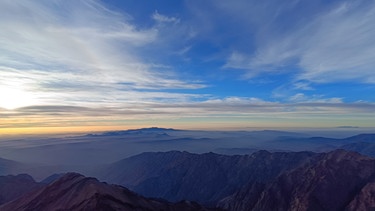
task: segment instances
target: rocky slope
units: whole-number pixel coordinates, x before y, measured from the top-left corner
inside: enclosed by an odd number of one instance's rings
[[[34,181],[34,179],[30,176],[25,174],[21,174],[16,176],[11,175],[5,176],[0,176],[0,205],[17,198],[26,193],[39,188],[43,186],[43,184],[40,184]]]
[[[206,205],[219,207],[231,211],[260,210],[375,210],[375,159],[344,150],[337,150],[332,152],[319,154],[308,152],[284,152],[272,153],[265,151],[260,151],[251,155],[235,156],[228,156],[211,153],[201,154],[174,151],[162,153],[144,153],[118,162],[105,169],[107,179],[130,187],[134,190],[149,197],[162,198],[173,201],[190,200],[177,203],[171,203],[163,200],[146,198],[118,185],[111,185],[74,173],[62,175],[54,175],[46,179],[45,184],[36,182],[30,177],[26,175],[0,177],[0,199],[4,202],[11,200],[34,188],[40,188],[1,206],[0,210],[111,210],[208,210],[204,207],[188,201],[197,201]]]
[[[371,210],[375,209],[375,202],[374,198],[375,194],[375,160],[356,153],[342,150],[337,150],[326,154],[322,154],[316,161],[294,169],[281,175],[271,183],[249,183],[249,185],[231,196],[224,199],[219,203],[221,207],[230,210],[330,210]]]
[[[186,201],[174,204],[169,202],[152,199],[148,199],[134,193],[125,188],[100,182],[94,178],[88,178],[76,173],[69,173],[45,187],[25,195],[15,200],[0,206],[0,210],[5,211],[24,211],[28,210],[49,211],[63,211],[94,210],[98,211],[125,210],[159,210],[182,211],[186,210],[190,211],[197,210],[209,210],[200,206],[200,205]]]
[[[198,202],[207,205],[214,205],[223,198],[232,194],[246,184],[250,182],[267,182],[277,177],[280,173],[294,168],[314,158],[315,154],[310,152],[286,153],[270,153],[266,151],[260,151],[251,155],[235,156],[228,156],[211,153],[201,154],[194,154],[186,152],[171,151],[162,153],[144,153],[115,163],[108,168],[104,170],[105,174],[100,178],[110,183],[120,184],[131,189],[136,192],[149,197],[164,198],[168,200],[176,202],[184,199]]]

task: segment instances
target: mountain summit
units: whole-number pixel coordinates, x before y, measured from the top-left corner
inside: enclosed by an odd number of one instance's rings
[[[28,210],[49,211],[80,211],[85,210],[106,211],[125,210],[123,211],[137,210],[141,211],[146,210],[157,210],[178,211],[209,210],[195,203],[184,201],[177,203],[171,203],[143,197],[123,187],[99,182],[97,179],[88,177],[75,173],[68,173],[49,185],[6,204],[0,206],[0,211],[24,211]]]
[[[320,158],[313,162],[284,173],[271,182],[267,183],[254,183],[250,184],[230,197],[228,197],[220,202],[220,207],[230,210],[236,211],[255,210],[331,210],[375,210],[374,192],[375,194],[375,160],[371,158],[363,156],[357,153],[340,150],[320,155]]]

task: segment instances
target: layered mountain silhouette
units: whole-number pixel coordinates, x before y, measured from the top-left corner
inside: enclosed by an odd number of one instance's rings
[[[132,129],[128,130],[116,131],[112,131],[96,134],[89,134],[86,136],[114,136],[133,135],[161,135],[170,136],[166,133],[169,132],[181,131],[176,129],[168,128],[150,127],[151,128]]]
[[[61,210],[72,211],[93,210],[97,211],[132,210],[140,210],[138,211],[149,210],[183,211],[210,210],[195,203],[186,201],[182,201],[178,203],[170,203],[165,201],[145,198],[123,187],[99,182],[98,179],[86,177],[76,173],[68,173],[52,183],[35,191],[29,193],[15,200],[0,206],[0,210],[5,211],[24,211],[28,210],[49,211]]]
[[[341,150],[337,150],[326,154],[321,154],[316,161],[297,168],[282,174],[273,181],[268,183],[250,183],[245,187],[231,196],[224,199],[219,203],[220,207],[230,210],[330,210],[375,210],[375,160],[371,158],[363,156],[357,153]]]
[[[147,196],[164,198],[173,201],[184,199],[193,200],[206,205],[217,205],[224,209],[233,210],[355,210],[365,207],[371,207],[375,205],[372,198],[375,194],[375,160],[357,153],[340,150],[336,150],[328,153],[294,152],[280,152],[272,153],[265,151],[260,151],[251,155],[239,156],[228,156],[209,153],[197,155],[185,152],[146,153],[123,160],[114,164],[107,171],[107,180],[130,187],[134,191]]]
[[[143,195],[150,197],[164,198],[171,201],[189,200],[198,202],[207,205],[215,205],[218,201],[227,196],[232,194],[244,185],[250,182],[267,182],[275,178],[283,172],[292,169],[305,163],[312,159],[316,154],[311,152],[275,153],[270,153],[266,151],[260,151],[250,155],[243,155],[231,156],[215,154],[216,153],[194,154],[186,152],[172,151],[171,152],[149,153],[145,153],[122,160],[111,165],[107,168],[101,171],[105,173],[100,176],[102,180],[128,187],[132,190]]]
[[[44,184],[40,184],[35,181],[32,177],[26,174],[22,174],[15,176],[11,175],[5,176],[0,176],[0,205],[15,199],[26,193],[37,189],[44,186],[42,185]]]
[[[5,140],[0,142],[0,157],[13,160],[24,163],[43,164],[42,168],[46,169],[46,166],[54,166],[59,165],[55,171],[44,171],[44,175],[37,172],[26,171],[38,180],[46,177],[51,174],[56,173],[58,168],[64,168],[61,166],[93,165],[113,163],[124,158],[136,155],[143,152],[168,151],[174,150],[198,153],[214,152],[222,154],[248,154],[258,150],[264,149],[272,152],[279,151],[303,151],[326,152],[340,148],[344,145],[354,143],[365,142],[369,143],[374,142],[375,134],[365,134],[354,136],[347,138],[336,138],[314,137],[307,134],[282,131],[265,130],[261,131],[210,131],[188,130],[179,130],[164,128],[145,128],[132,130],[104,132],[95,134],[60,137],[37,137],[12,140]],[[333,133],[322,133],[333,137],[345,137],[337,131]],[[69,171],[80,172],[80,169],[66,168],[64,172]],[[363,151],[370,155],[372,149],[367,149]],[[12,174],[23,173],[24,171],[13,171]],[[355,132],[346,132],[345,134],[351,135]],[[38,166],[34,166],[34,169],[40,168]],[[86,175],[88,172],[81,172]],[[4,175],[0,170],[0,175]],[[311,134],[317,134],[316,131]]]
[[[336,138],[316,137],[302,138],[296,137],[298,138],[290,137],[279,137],[278,139],[271,141],[270,144],[281,149],[286,149],[294,151],[304,150],[308,149],[315,152],[325,152],[343,148],[343,149],[347,148],[349,150],[357,150],[354,147],[350,148],[344,146],[352,144],[356,145],[356,144],[365,142],[366,143],[375,143],[375,134],[360,134],[358,135],[352,136],[345,138]],[[374,156],[375,155],[375,151],[373,151]],[[357,151],[360,152],[362,151]]]
[[[21,165],[21,164],[15,161],[10,160],[6,159],[0,158],[0,175],[5,175],[12,172],[15,169],[20,167]]]
[[[223,155],[212,153],[197,154],[178,151],[144,153],[118,161],[102,168],[97,168],[95,174],[101,180],[109,183],[101,183],[97,179],[74,173],[52,175],[38,184],[29,175],[7,176],[0,176],[0,203],[6,203],[1,206],[0,210],[134,210],[208,210],[199,204],[210,207],[218,207],[225,210],[235,211],[256,210],[375,210],[375,159],[357,153],[344,150],[337,150],[326,153],[302,152],[270,152],[262,150],[249,155]],[[14,162],[6,160],[7,167],[11,167]],[[190,202],[195,201],[200,204]]]

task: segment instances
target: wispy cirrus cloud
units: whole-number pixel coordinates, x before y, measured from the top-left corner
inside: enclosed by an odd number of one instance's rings
[[[123,120],[125,113],[129,119],[138,116],[146,116],[152,114],[161,114],[163,116],[166,114],[173,118],[177,115],[183,117],[200,116],[205,117],[225,114],[242,115],[246,116],[255,114],[260,115],[273,115],[277,114],[286,117],[293,114],[326,114],[328,118],[330,114],[351,114],[349,115],[375,113],[375,107],[373,103],[366,102],[348,103],[344,103],[339,99],[325,99],[317,97],[313,100],[307,101],[298,99],[305,97],[297,94],[289,103],[271,102],[255,98],[248,98],[230,97],[222,99],[212,99],[203,101],[195,102],[188,101],[184,102],[162,103],[163,102],[131,102],[122,106],[108,106],[94,107],[74,106],[52,105],[39,105],[23,107],[12,111],[8,111],[4,110],[2,114],[4,118],[9,118],[19,116],[31,116],[48,115],[53,116],[70,114],[78,116],[94,117],[101,116],[110,116],[114,118],[118,117]]]
[[[263,114],[268,113],[273,116],[275,113],[288,115],[298,111],[299,112],[324,113],[329,114],[332,112],[353,114],[358,113],[368,113],[373,112],[375,108],[373,104],[368,102],[344,103],[339,99],[334,99],[330,98],[326,99],[318,97],[314,100],[309,99],[309,101],[299,99],[304,98],[303,94],[298,94],[291,99],[289,103],[272,102],[254,98],[250,98],[230,97],[222,99],[212,99],[203,101],[193,102],[189,101],[168,103],[147,101],[140,102],[136,101],[121,105],[115,106],[111,105],[105,106],[95,107],[55,105],[38,105],[23,107],[13,110],[6,110],[2,109],[2,118],[8,118],[18,116],[37,116],[46,114],[51,116],[69,114],[80,116],[116,116],[123,118],[122,114],[126,114],[130,117],[134,115],[161,114],[169,114],[173,116],[177,114],[181,116],[202,115],[202,116],[211,115],[219,115],[224,113],[229,114]]]
[[[70,103],[70,99],[84,103],[87,97],[96,102],[103,101],[107,97],[102,93],[112,91],[118,96],[125,95],[137,89],[195,89],[205,87],[202,83],[194,81],[186,81],[179,78],[170,67],[147,62],[143,56],[140,48],[151,44],[157,40],[159,30],[155,27],[140,29],[130,23],[130,17],[125,14],[115,12],[108,9],[98,2],[93,0],[67,1],[53,0],[55,1],[0,1],[0,62],[1,87],[23,92],[22,97],[32,96],[33,100],[42,103],[50,103],[56,101],[63,103]],[[33,103],[29,101],[13,105],[2,103],[0,105],[11,107],[22,106]],[[156,18],[161,21],[171,21],[168,17],[156,13]],[[13,100],[3,95],[5,101]],[[137,93],[142,95],[141,90]]]
[[[309,103],[341,103],[343,102],[341,98],[324,98],[323,96],[319,95],[306,96],[306,95],[302,93],[298,93],[294,95],[288,98],[290,99],[287,99],[291,102],[298,103],[298,102]]]
[[[150,124],[153,120],[168,121],[190,119],[195,119],[201,123],[192,123],[196,126],[215,123],[218,118],[223,118],[234,119],[238,122],[242,122],[243,126],[256,124],[265,121],[270,125],[275,124],[288,124],[292,122],[299,122],[298,127],[311,126],[319,122],[323,125],[326,124],[340,125],[343,120],[358,124],[365,127],[370,126],[375,114],[375,105],[372,103],[361,102],[355,103],[344,103],[339,100],[326,99],[328,100],[319,99],[307,102],[298,100],[289,103],[269,102],[254,98],[247,98],[230,97],[223,99],[214,99],[197,102],[176,102],[172,103],[150,102],[134,102],[125,104],[122,106],[106,106],[96,107],[50,105],[48,106],[42,105],[30,106],[11,111],[1,111],[2,127],[26,127],[31,123],[36,127],[71,126],[118,124],[137,122],[141,121]],[[25,117],[29,120],[27,122],[23,121]],[[275,122],[268,122],[271,120]]]
[[[252,77],[263,74],[278,73],[295,73],[295,80],[305,80],[317,83],[325,83],[341,81],[355,81],[361,83],[375,83],[375,77],[373,69],[375,62],[375,26],[373,22],[375,18],[375,6],[374,2],[362,1],[341,1],[331,6],[316,12],[314,16],[307,14],[304,19],[291,21],[285,26],[286,30],[275,33],[272,32],[278,32],[275,26],[271,15],[270,24],[263,26],[256,26],[260,32],[257,36],[263,36],[256,42],[256,50],[253,52],[233,51],[229,57],[225,67],[230,68],[248,69],[247,77]],[[292,8],[290,11],[280,9],[278,15],[282,17],[284,13],[292,11],[295,12],[301,2],[296,1],[294,7],[285,7],[290,3],[283,3],[284,7],[280,8]],[[287,23],[278,22],[282,25]]]
[[[176,24],[180,22],[180,19],[175,17],[169,17],[165,15],[163,15],[159,13],[157,12],[159,11],[155,11],[152,16],[152,18],[156,21],[160,23],[174,23]]]

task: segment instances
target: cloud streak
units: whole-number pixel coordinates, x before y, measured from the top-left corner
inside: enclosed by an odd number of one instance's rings
[[[0,86],[8,86],[12,83],[15,90],[21,89],[40,103],[49,103],[55,99],[61,102],[74,98],[78,102],[84,93],[89,97],[98,98],[104,91],[115,90],[116,94],[126,94],[126,91],[138,89],[195,89],[205,87],[202,83],[181,80],[167,67],[146,62],[138,48],[149,45],[157,39],[158,31],[155,27],[140,29],[129,23],[129,17],[125,14],[121,14],[108,10],[96,1],[87,0],[73,1],[55,1],[1,1],[0,6],[0,28],[0,73],[2,80]],[[171,20],[159,14],[157,17]],[[24,106],[24,102],[18,106]]]
[[[176,24],[180,22],[180,19],[179,19],[175,17],[169,17],[161,14],[156,11],[155,11],[153,15],[152,14],[152,18],[156,21],[160,23],[172,23]]]
[[[273,28],[268,26],[258,26],[264,38],[258,39],[256,51],[251,53],[237,51],[233,51],[224,67],[231,68],[248,69],[247,77],[253,77],[264,73],[281,72],[287,73],[293,69],[299,68],[301,70],[295,73],[295,80],[305,80],[317,83],[325,83],[341,81],[355,81],[359,83],[375,83],[375,75],[373,69],[375,65],[375,26],[373,22],[375,18],[375,6],[374,2],[362,1],[342,1],[324,10],[323,10],[313,16],[306,15],[307,19],[300,22],[294,21],[298,27],[286,26],[287,30],[279,33],[272,33]],[[286,10],[279,10],[279,16],[286,12],[291,12]],[[297,3],[292,12],[299,8]],[[264,32],[271,33],[264,36]],[[290,3],[283,3],[286,6]]]
[[[123,106],[116,107],[112,106],[95,108],[91,107],[74,106],[48,105],[49,106],[40,105],[24,107],[11,111],[4,110],[2,113],[2,118],[10,118],[20,116],[56,116],[69,114],[79,116],[90,116],[94,117],[101,116],[106,116],[124,118],[132,118],[139,115],[144,116],[158,114],[174,116],[180,116],[188,117],[193,115],[202,116],[220,116],[221,114],[246,115],[256,114],[263,115],[271,115],[280,114],[286,116],[292,114],[325,114],[329,117],[329,114],[340,114],[349,115],[375,113],[375,107],[373,103],[357,102],[359,103],[344,103],[332,100],[319,100],[307,102],[297,102],[283,103],[263,101],[259,99],[230,97],[232,98],[207,100],[200,102],[182,102],[168,103],[146,102],[141,103],[137,102],[130,103]]]

